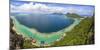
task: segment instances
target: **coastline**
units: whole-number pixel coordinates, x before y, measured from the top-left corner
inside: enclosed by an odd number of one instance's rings
[[[40,41],[44,41],[49,43],[47,44],[52,44],[52,42],[59,41],[61,38],[62,40],[62,38],[66,31],[67,32],[72,30],[70,29],[73,29],[79,22],[80,24],[81,18],[80,20],[78,19],[73,19],[76,21],[72,22],[74,23],[69,26],[65,28],[64,29],[57,32],[49,33],[51,34],[41,33],[39,32],[35,29],[30,29],[24,26],[25,25],[20,25],[20,23],[13,17],[15,16],[12,16],[14,21],[13,24],[14,22],[14,26],[17,33],[20,34],[22,34],[24,37],[33,38],[37,40],[37,44],[40,44]],[[21,30],[24,29],[24,31]],[[25,30],[26,28],[26,32]],[[20,33],[18,33],[18,32],[19,32]]]

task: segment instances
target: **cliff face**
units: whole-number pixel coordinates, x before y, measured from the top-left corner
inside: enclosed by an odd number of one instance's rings
[[[10,19],[10,50],[16,49],[23,48],[23,44],[24,38],[23,39],[22,35],[17,35],[19,34],[15,33],[17,32],[12,29],[13,25],[13,21],[14,20]]]

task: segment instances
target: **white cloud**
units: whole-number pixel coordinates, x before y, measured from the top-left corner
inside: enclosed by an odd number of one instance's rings
[[[34,5],[33,6],[33,2],[28,3],[30,4],[25,4],[18,6],[11,5],[11,12],[25,12],[38,13],[64,13],[65,11],[64,12],[65,9],[61,7],[51,7],[44,4],[41,4],[37,3]]]
[[[69,7],[65,10],[69,13],[75,13],[81,15],[92,15],[93,13],[94,12],[90,9],[88,9],[77,7],[78,8],[73,7],[75,8],[71,7]]]
[[[80,7],[68,7],[64,8],[66,7],[54,6],[49,6],[45,4],[35,3],[34,5],[33,2],[29,2],[31,3],[22,4],[24,5],[16,6],[11,4],[11,12],[20,12],[33,13],[42,13],[43,15],[43,13],[47,14],[54,13],[64,13],[62,14],[71,13],[76,13],[80,15],[84,15],[93,14],[92,10],[90,9],[86,9],[83,7],[84,8]]]
[[[78,10],[72,7],[68,7],[66,11],[69,13],[76,13],[77,11]]]

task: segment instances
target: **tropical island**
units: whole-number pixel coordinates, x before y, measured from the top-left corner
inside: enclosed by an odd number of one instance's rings
[[[74,18],[83,18],[79,15],[74,13],[67,13],[66,16]]]
[[[50,46],[42,46],[40,47],[45,47],[58,46],[62,46],[69,45],[67,46],[72,45],[80,45],[84,44],[82,45],[90,44],[94,44],[94,19],[93,21],[94,15],[93,17],[89,17],[85,18],[77,25],[70,31],[65,33],[66,34],[60,41],[56,41]],[[32,45],[32,41],[34,40],[31,39],[23,38],[23,43],[22,41],[23,47],[21,44],[21,47],[28,48],[36,48],[40,46],[38,46]],[[82,18],[80,16],[76,17],[78,15],[74,14],[71,16],[71,14],[68,16],[76,18]],[[34,41],[33,44],[35,44]],[[12,23],[10,24],[12,25]],[[75,16],[74,17],[74,15],[75,15]],[[12,27],[13,26],[11,26],[11,27]],[[85,26],[85,27],[84,28],[84,26]],[[12,31],[11,30],[11,32],[12,32]],[[20,35],[19,34],[19,36],[20,36]],[[19,41],[20,41],[20,40],[19,39]]]
[[[11,50],[15,49],[19,49],[36,48],[40,48],[49,47],[66,46],[83,45],[93,44],[95,43],[94,40],[94,15],[93,10],[94,12],[94,6],[78,5],[62,4],[56,4],[36,2],[30,2],[26,1],[22,3],[22,2],[19,1],[17,2],[12,1],[10,5],[11,5],[11,6],[10,10],[11,8],[10,21],[10,48]],[[16,6],[16,2],[18,4],[19,2],[19,5]]]

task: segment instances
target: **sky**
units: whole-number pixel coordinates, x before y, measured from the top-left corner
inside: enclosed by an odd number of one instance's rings
[[[38,13],[45,14],[58,13],[66,14],[67,13],[76,13],[80,15],[83,15],[92,16],[95,9],[94,6],[90,5],[80,5],[66,4],[54,3],[40,2],[35,2],[31,1],[33,2],[25,1],[10,1],[10,6],[12,14],[13,13],[21,13],[19,12],[28,13]]]

